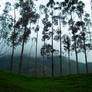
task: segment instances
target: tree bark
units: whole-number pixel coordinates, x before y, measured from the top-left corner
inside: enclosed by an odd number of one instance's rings
[[[43,72],[43,76],[45,76],[45,55],[43,55],[43,70],[42,68]],[[45,45],[45,39],[44,41],[44,47]]]
[[[23,57],[24,48],[25,38],[26,30],[26,26],[25,26],[23,38],[22,47],[20,58],[19,66],[18,71],[19,74],[21,74],[22,67]]]
[[[12,52],[10,65],[10,72],[12,72],[13,68],[13,63],[14,51],[14,45],[12,48]]]
[[[70,50],[68,50],[68,57],[69,69],[69,74],[71,74],[71,67],[70,56]]]
[[[12,72],[13,66],[14,53],[14,48],[15,50],[14,45],[14,41],[15,29],[15,21],[16,17],[15,8],[14,6],[14,30],[13,39],[13,43],[12,52],[10,64],[10,72]]]
[[[53,8],[52,10],[52,58],[51,56],[52,62],[52,69],[51,76],[54,76],[54,58],[53,45]]]
[[[84,42],[84,48],[85,60],[86,69],[86,73],[88,73],[88,68],[87,57],[86,48],[85,43],[85,39]]]
[[[36,43],[36,47],[35,58],[35,76],[39,75],[38,74],[38,70],[37,67],[38,69],[37,64],[37,52],[38,48],[37,50],[38,46],[38,31],[37,33]]]
[[[75,45],[75,49],[76,61],[76,72],[79,73],[79,69],[78,60],[78,55],[77,50]],[[75,44],[76,44],[76,43],[75,42]]]
[[[78,59],[77,47],[76,44],[77,46],[76,42],[75,33],[73,34],[74,38],[74,46],[76,58],[76,73],[79,73],[79,70]],[[72,16],[72,12],[71,15],[71,19],[73,20]],[[73,29],[73,21],[72,23],[72,27]],[[74,30],[72,30],[72,31],[73,31]]]
[[[86,49],[85,38],[87,37],[83,36],[83,45],[85,58],[85,63],[86,69],[86,73],[88,73],[88,69],[87,56]],[[82,31],[84,34],[84,26],[82,24]],[[82,15],[81,17],[81,22],[82,20]]]
[[[61,13],[60,15],[60,19],[59,23],[60,29],[60,75],[62,75],[62,42],[61,33],[62,35],[61,28]]]
[[[43,76],[45,76],[45,63],[44,54],[43,56],[43,70],[42,68],[43,72]]]

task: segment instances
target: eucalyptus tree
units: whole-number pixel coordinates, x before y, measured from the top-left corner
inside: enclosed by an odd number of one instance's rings
[[[43,67],[42,68],[43,76],[46,76],[46,71],[47,73],[45,61],[46,58],[44,57],[48,57],[47,58],[51,55],[52,47],[50,44],[46,43],[42,46],[42,47],[40,51],[41,56],[42,54],[43,60]]]
[[[87,57],[87,50],[90,49],[91,49],[91,43],[87,42],[91,40],[87,39],[87,27],[84,21],[79,21],[77,25],[78,25],[80,29],[80,31],[82,26],[83,26],[82,30],[84,30],[80,32],[80,46],[81,50],[84,54],[85,55],[85,59],[86,65],[85,63],[86,67],[86,71],[88,74],[88,70]]]
[[[54,49],[53,44],[54,46],[53,41],[53,37],[54,33],[53,30],[54,32],[53,25],[53,15],[54,7],[55,3],[54,0],[49,0],[48,4],[47,2],[47,7],[50,7],[51,9],[51,14],[50,12],[51,16],[51,24],[52,24],[51,28],[51,32],[52,36],[51,34],[52,39],[51,37],[52,50],[51,53],[52,51],[52,58],[51,56],[52,62],[52,72],[51,76],[54,76],[54,52],[53,47]]]
[[[42,72],[43,70],[43,76],[45,76],[47,71],[45,69],[45,65],[46,67],[45,62],[45,56],[49,57],[51,53],[52,47],[50,44],[45,43],[45,45],[43,45],[40,51],[40,53],[43,57],[43,67]]]
[[[69,23],[68,21],[69,26],[69,30],[71,30],[73,41],[74,45],[73,43],[73,50],[75,51],[76,59],[76,72],[79,73],[79,69],[78,60],[78,54],[77,47],[78,49],[77,43],[78,35],[77,34],[79,30],[79,28],[77,28],[76,23],[77,22],[73,19],[75,16],[77,10],[78,12],[77,8],[78,0],[65,0],[65,2],[63,2],[64,10],[65,13],[69,16],[70,16],[69,19]]]
[[[38,14],[35,12],[34,5],[32,0],[30,0],[30,5],[28,0],[24,0],[23,2],[23,0],[19,0],[19,3],[15,4],[19,7],[20,12],[20,16],[21,16],[16,24],[16,27],[21,30],[22,34],[22,46],[20,58],[19,67],[18,71],[20,75],[22,67],[23,55],[25,42],[27,42],[30,32],[30,27],[28,27],[29,23],[36,23],[37,17],[38,19]]]
[[[81,35],[83,46],[85,58],[86,72],[87,74],[88,72],[88,67],[87,60],[88,62],[87,58],[87,54],[86,41],[86,28],[85,23],[83,18],[84,12],[84,10],[85,4],[81,1],[78,2],[77,11],[78,9],[77,13],[80,20],[80,24],[81,30],[80,28],[81,32],[80,35],[81,33]]]
[[[43,63],[42,68],[43,76],[45,76],[45,46],[44,44],[40,51],[40,53],[43,58]]]
[[[15,5],[14,8],[14,15],[13,24],[13,28],[14,32],[13,30],[11,37],[10,36],[10,40],[12,40],[12,53],[11,58],[10,69],[11,73],[13,68],[14,54],[14,50],[15,48],[19,43],[17,39],[18,35],[18,31],[17,33],[15,28],[16,18],[16,14]]]
[[[48,18],[49,18],[48,11],[47,7],[42,5],[40,6],[41,10],[43,7],[43,11],[44,17],[42,20],[43,26],[42,37],[43,45],[41,49],[41,54],[43,57],[43,75],[45,75],[45,59],[44,59],[46,55],[46,54],[45,50],[47,46],[45,45],[47,44],[46,41],[50,40],[49,28],[51,27],[51,24]]]
[[[5,7],[3,11],[3,13],[1,17],[2,17],[2,26],[1,24],[2,28],[1,26],[2,30],[3,39],[5,39],[8,46],[12,47],[12,51],[10,65],[10,70],[12,73],[13,65],[14,59],[13,61],[14,57],[14,51],[16,47],[19,43],[19,37],[18,33],[20,32],[16,31],[15,33],[15,7],[13,11],[14,11],[14,17],[13,19],[12,15],[9,14],[12,9],[11,8],[11,3],[10,2],[6,2]]]
[[[64,48],[65,52],[66,50],[68,55],[68,60],[69,70],[69,74],[71,74],[71,66],[70,57],[71,45],[71,40],[69,36],[68,35],[64,35],[63,38]]]
[[[38,73],[37,70],[38,70],[37,65],[37,55],[38,51],[37,53],[38,49],[38,37],[39,25],[37,25],[35,29],[36,35],[35,42],[36,40],[36,48],[35,52],[36,50],[35,55],[35,75],[36,77]]]
[[[63,11],[63,2],[56,2],[57,5],[58,6],[53,9],[57,11],[55,12],[59,11],[59,14],[58,15],[54,15],[53,17],[54,23],[57,27],[58,26],[60,27],[56,30],[56,34],[54,39],[57,41],[59,41],[60,45],[60,75],[62,75],[62,35],[63,27],[67,24],[66,20],[66,16]]]

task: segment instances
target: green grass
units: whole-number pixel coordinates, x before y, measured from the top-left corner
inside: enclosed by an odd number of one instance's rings
[[[2,71],[0,71],[0,92],[92,92],[92,74],[77,74],[64,76],[58,77],[52,77],[54,78],[49,77],[43,78],[44,77],[37,78],[26,76],[16,74]]]

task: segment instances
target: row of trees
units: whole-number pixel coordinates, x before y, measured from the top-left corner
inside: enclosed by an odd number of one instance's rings
[[[51,76],[54,76],[54,55],[57,54],[59,55],[60,59],[60,75],[62,75],[63,68],[62,67],[62,62],[63,48],[66,52],[67,50],[68,57],[69,69],[69,73],[71,73],[71,68],[70,55],[71,51],[74,52],[75,52],[76,62],[76,73],[79,73],[78,57],[78,53],[84,53],[86,69],[86,73],[88,73],[88,66],[87,61],[88,63],[87,56],[87,49],[91,49],[91,33],[90,28],[91,24],[90,15],[84,10],[85,5],[82,1],[76,0],[67,0],[60,2],[61,1],[56,2],[53,0],[49,0],[45,5],[41,5],[39,6],[39,10],[37,10],[33,1],[31,0],[17,0],[17,2],[12,6],[10,2],[6,2],[5,7],[4,11],[3,9],[3,13],[0,17],[0,21],[1,29],[0,27],[1,33],[1,37],[7,44],[9,46],[12,48],[12,52],[10,66],[10,71],[12,72],[13,67],[15,48],[16,50],[18,46],[21,45],[22,49],[21,48],[20,60],[18,69],[18,73],[21,74],[23,58],[24,47],[31,35],[30,35],[32,32],[33,30],[36,34],[35,42],[36,42],[35,68],[35,76],[37,76],[37,55],[38,45],[39,43],[38,38],[39,30],[42,30],[42,39],[43,45],[40,51],[42,56],[43,56],[43,75],[45,75],[45,56],[50,56],[51,54],[51,60],[52,64],[51,67],[52,71],[51,72]],[[58,48],[55,48],[55,45],[57,45],[53,43],[58,40],[59,44]],[[16,17],[16,9],[19,14],[18,20]],[[10,13],[10,11],[14,11],[13,16]],[[43,24],[41,27],[40,24]],[[13,6],[13,10],[12,9]],[[88,34],[88,38],[87,36]]]

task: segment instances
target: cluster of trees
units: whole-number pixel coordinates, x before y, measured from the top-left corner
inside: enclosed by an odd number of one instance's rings
[[[44,68],[45,70],[45,56],[51,56],[52,67],[51,76],[54,76],[54,55],[57,54],[59,55],[60,59],[60,75],[62,75],[62,62],[63,49],[68,55],[69,73],[71,73],[71,64],[70,60],[71,52],[75,52],[76,62],[76,73],[79,73],[78,56],[78,54],[84,52],[86,73],[88,73],[88,66],[87,61],[88,63],[87,54],[87,50],[90,49],[91,49],[91,33],[90,29],[91,25],[90,14],[87,13],[84,8],[85,8],[85,4],[82,1],[78,0],[67,0],[55,2],[55,0],[50,0],[44,5],[39,5],[39,10],[36,8],[34,2],[31,0],[17,0],[17,2],[12,6],[10,2],[6,2],[4,10],[2,15],[0,15],[0,38],[2,38],[7,44],[9,46],[12,48],[11,60],[10,65],[10,70],[12,73],[13,66],[15,49],[20,45],[22,47],[21,49],[20,60],[19,64],[18,73],[21,74],[22,65],[24,48],[25,44],[27,43],[29,38],[31,35],[31,34],[33,30],[36,34],[36,37],[32,39],[34,39],[36,43],[35,56],[35,76],[37,76],[37,54],[39,41],[38,40],[38,35],[40,30],[42,30],[42,39],[43,45],[41,49],[40,48],[40,52],[43,58],[43,75],[45,75]],[[59,42],[59,44],[58,48],[55,48],[55,41],[58,42]],[[16,15],[16,10],[19,14],[19,18],[17,20]],[[14,11],[13,16],[9,13],[11,12],[9,11]],[[39,25],[42,24],[44,25]],[[13,10],[12,9],[13,6]]]

